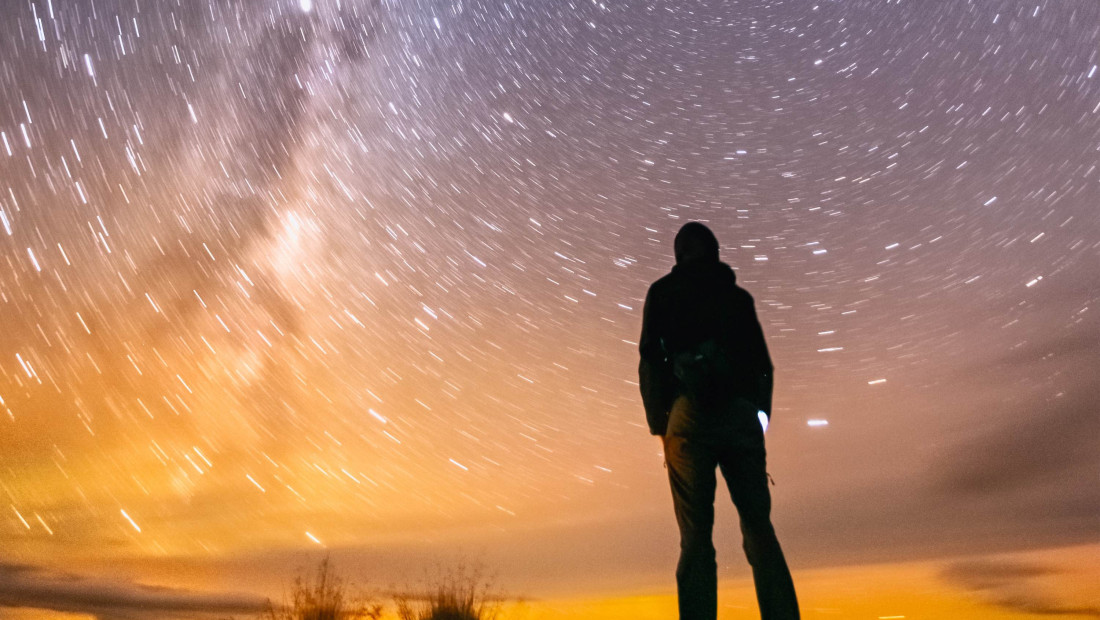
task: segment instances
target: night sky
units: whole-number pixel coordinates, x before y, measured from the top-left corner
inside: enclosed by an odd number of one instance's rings
[[[637,384],[637,343],[645,289],[671,267],[673,234],[687,220],[707,222],[755,303],[776,365],[775,412],[767,435],[777,529],[797,578],[800,568],[1055,546],[1100,541],[1100,3],[1095,0],[811,0],[497,1],[359,0],[5,0],[0,19],[0,575],[16,566],[223,564],[325,549],[410,571],[444,550],[463,550],[509,573],[505,583],[532,592],[672,583],[677,536],[657,443],[648,437]],[[722,575],[745,574],[734,511],[721,494],[717,535]]]

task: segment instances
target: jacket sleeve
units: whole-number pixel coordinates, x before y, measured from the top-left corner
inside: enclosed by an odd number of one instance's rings
[[[651,434],[656,435],[664,435],[667,429],[669,410],[675,395],[675,379],[662,343],[663,325],[659,304],[656,300],[655,287],[651,286],[647,294],[643,311],[642,331],[639,341],[640,362],[639,367],[639,384],[647,421]]]
[[[772,400],[774,384],[774,368],[768,350],[762,328],[759,322],[751,295],[747,295],[747,335],[753,355],[753,362],[756,378],[756,403],[759,409],[765,412],[769,419],[772,412]]]

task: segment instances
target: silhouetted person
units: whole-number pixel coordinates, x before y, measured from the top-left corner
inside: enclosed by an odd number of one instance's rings
[[[681,538],[681,553],[676,573],[681,620],[715,620],[717,613],[717,568],[712,537],[717,467],[721,470],[740,517],[744,551],[752,569],[762,620],[798,620],[799,612],[793,582],[770,519],[771,503],[766,465],[763,422],[770,418],[773,368],[751,295],[737,285],[733,270],[719,259],[719,244],[713,233],[701,223],[691,222],[681,228],[674,241],[676,263],[671,272],[651,285],[646,297],[640,343],[640,387],[651,434],[661,436]]]

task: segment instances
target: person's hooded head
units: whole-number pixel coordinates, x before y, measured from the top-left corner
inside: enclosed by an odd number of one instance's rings
[[[698,222],[688,222],[681,227],[674,240],[674,252],[677,266],[692,263],[719,262],[719,244],[713,232],[703,224]]]

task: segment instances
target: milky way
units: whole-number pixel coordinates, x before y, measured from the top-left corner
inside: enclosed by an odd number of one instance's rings
[[[645,428],[636,372],[641,303],[648,285],[672,266],[671,237],[686,220],[706,221],[756,303],[777,367],[776,411],[768,436],[779,526],[793,563],[844,559],[863,552],[904,554],[1096,539],[1100,312],[1100,4],[1094,0],[976,1],[656,1],[652,2],[299,0],[169,2],[21,0],[4,5],[0,43],[0,546],[32,561],[56,554],[218,556],[269,548],[361,545],[451,531],[507,532],[550,525],[675,545],[664,473]]]

